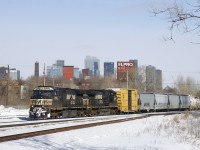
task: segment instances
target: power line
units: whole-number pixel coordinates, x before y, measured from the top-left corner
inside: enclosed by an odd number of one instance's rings
[[[183,71],[168,71],[164,70],[163,72],[170,73],[174,73],[187,74],[200,74],[200,70],[199,72],[195,72]]]

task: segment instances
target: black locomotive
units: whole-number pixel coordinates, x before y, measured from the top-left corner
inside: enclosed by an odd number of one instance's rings
[[[31,104],[29,114],[30,118],[55,118],[68,117],[87,116],[102,115],[117,114],[118,112],[118,106],[117,101],[116,92],[112,90],[96,90],[92,89],[88,90],[73,89],[65,88],[60,88],[49,86],[39,86],[33,90],[33,93],[31,97]]]

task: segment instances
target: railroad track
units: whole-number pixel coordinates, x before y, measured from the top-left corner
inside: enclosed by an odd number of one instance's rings
[[[4,122],[0,122],[1,125],[0,126],[3,124],[7,124],[20,123],[27,122],[29,120],[22,120],[20,121],[10,121]]]
[[[50,134],[61,132],[74,130],[98,126],[111,124],[115,123],[119,123],[129,121],[140,119],[141,119],[153,116],[162,115],[168,115],[177,114],[177,112],[173,113],[169,113],[155,114],[147,114],[140,116],[128,118],[123,119],[119,119],[106,121],[91,123],[84,124],[71,126],[67,127],[56,128],[52,129],[38,131],[26,133],[12,135],[0,137],[0,142],[5,142],[14,140],[18,140],[20,139],[33,137],[38,136]]]
[[[20,118],[28,118],[28,115],[19,115],[7,116],[3,115],[5,116],[0,116],[0,119],[7,119]]]
[[[75,118],[71,119],[66,119],[50,120],[51,121],[44,120],[46,121],[37,120],[40,122],[35,121],[37,122],[31,122],[30,120],[28,124],[27,121],[21,121],[7,122],[3,122],[4,124],[6,123],[6,125],[0,125],[0,129],[4,128],[19,127],[25,126],[36,125],[45,124],[60,123],[68,122],[77,121],[83,121],[85,120],[90,121],[103,120],[114,119],[119,117],[121,116],[115,116],[113,117],[114,116],[107,118],[90,117]],[[8,123],[20,123],[18,124],[7,124]]]
[[[0,129],[3,128],[17,127],[26,126],[35,125],[44,124],[59,123],[64,122],[75,121],[79,120],[77,121],[82,120],[86,120],[83,118],[79,118],[81,119],[75,119],[63,120],[49,121],[35,122],[28,123],[16,124],[2,125],[0,125]]]

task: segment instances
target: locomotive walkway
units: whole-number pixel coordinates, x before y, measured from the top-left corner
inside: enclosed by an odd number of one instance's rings
[[[72,126],[66,127],[57,128],[45,130],[38,131],[26,133],[11,135],[0,137],[0,142],[5,142],[14,140],[18,140],[20,139],[33,137],[38,136],[50,134],[61,132],[69,131],[74,130],[86,128],[98,126],[111,124],[115,123],[119,123],[129,121],[140,119],[141,119],[153,116],[164,115],[171,115],[179,113],[177,112],[169,112],[171,113],[165,112],[167,113],[158,113],[148,114],[144,114],[141,116],[133,117],[129,118],[121,119],[112,120],[99,122],[91,123],[84,124]]]

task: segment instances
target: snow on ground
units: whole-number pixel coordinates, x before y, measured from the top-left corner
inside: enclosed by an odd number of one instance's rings
[[[19,109],[11,107],[5,107],[2,105],[0,105],[0,123],[11,122],[15,121],[18,122],[16,121],[20,122],[26,120],[28,120],[29,110],[30,109]]]
[[[29,113],[29,109],[18,109],[11,107],[7,107],[9,108],[2,106],[4,105],[0,105],[0,116],[12,116],[23,115],[27,115],[27,117]]]
[[[173,149],[182,150],[200,150],[200,114],[193,112],[179,115],[167,116],[156,116],[138,120],[121,123],[100,126],[77,130],[47,135],[24,139],[13,141],[8,142],[0,143],[1,150],[7,149],[34,150],[38,149],[49,150],[89,150],[143,150],[175,150]],[[55,129],[57,126],[55,124]]]

